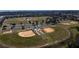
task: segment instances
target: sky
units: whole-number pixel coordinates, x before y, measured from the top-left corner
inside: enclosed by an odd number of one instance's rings
[[[79,6],[78,8],[79,4],[79,1],[77,0],[0,0],[0,10],[72,10],[70,9],[75,10],[73,9],[78,10],[79,10]]]

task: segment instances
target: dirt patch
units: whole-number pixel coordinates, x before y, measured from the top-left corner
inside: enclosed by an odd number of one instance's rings
[[[66,22],[60,24],[66,25],[70,25],[77,24],[79,23],[75,21],[69,21],[71,22]]]
[[[4,34],[7,34],[12,33],[12,30],[8,31],[2,33]]]
[[[31,30],[28,31],[20,32],[17,34],[22,37],[30,37],[35,36],[35,33]]]
[[[60,24],[67,25],[72,25],[69,23],[62,23]]]
[[[69,22],[72,24],[78,24],[78,22],[74,21]]]
[[[44,28],[43,31],[47,33],[50,33],[56,31],[52,28]]]

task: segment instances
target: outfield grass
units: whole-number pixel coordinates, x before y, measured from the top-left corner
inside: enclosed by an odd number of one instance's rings
[[[57,40],[61,40],[66,37],[68,33],[63,29],[58,27],[56,29],[55,27],[55,32],[47,34],[47,33],[41,36],[36,35],[36,36],[31,37],[27,38],[25,38],[18,36],[18,33],[7,34],[1,35],[0,36],[0,42],[5,44],[8,45],[18,47],[34,47],[46,44],[47,43],[52,43],[56,41]]]
[[[60,40],[65,39],[66,36],[68,36],[68,32],[66,32],[66,30],[62,28],[56,27],[55,30],[57,32],[47,34],[47,36],[50,36],[52,38],[47,41],[49,42],[53,42],[57,40]]]
[[[16,34],[18,33],[11,33],[13,34],[9,34],[1,35],[0,38],[0,42],[2,42],[8,45],[19,47],[23,47],[28,46],[26,47],[34,46],[42,44],[44,44],[45,40],[41,40],[43,39],[39,36],[37,36],[26,38],[21,37]]]

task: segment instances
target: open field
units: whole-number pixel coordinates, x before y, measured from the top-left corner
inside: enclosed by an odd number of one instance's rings
[[[78,43],[76,42],[79,42],[75,40],[77,40],[77,37],[76,37],[79,33],[78,29],[76,28],[79,28],[79,22],[77,21],[73,21],[67,22],[66,20],[66,23],[70,24],[68,25],[64,25],[63,22],[56,25],[58,27],[64,28],[68,30],[69,31],[71,35],[70,36],[69,41],[64,44],[63,43],[63,47],[67,47],[65,48],[69,47],[73,47],[71,48],[77,47],[75,48],[79,47]],[[65,23],[65,22],[64,21],[64,23]]]
[[[18,36],[18,33],[12,33],[1,35],[0,36],[0,42],[7,45],[11,47],[38,47],[48,43],[52,43],[56,41],[64,39],[67,35],[68,34],[64,29],[57,27],[53,29],[55,29],[55,32],[48,33],[41,35],[42,36],[37,35],[30,37],[22,37]],[[60,34],[60,35],[59,36],[59,34]]]
[[[62,41],[64,39],[68,36],[68,34],[67,30],[71,31],[69,29],[72,27],[78,26],[78,22],[74,21],[67,21],[57,24],[55,24],[54,28],[53,25],[47,25],[49,26],[45,25],[44,26],[39,28],[39,26],[35,26],[35,27],[32,25],[28,25],[28,22],[24,19],[30,20],[32,19],[34,22],[35,20],[36,22],[37,18],[40,23],[43,18],[43,20],[47,18],[45,17],[35,17],[31,18],[29,17],[28,19],[26,18],[15,18],[7,20],[3,23],[3,25],[8,24],[10,24],[15,23],[16,25],[14,29],[13,28],[11,33],[11,30],[10,32],[5,30],[5,32],[2,32],[5,34],[1,34],[0,37],[0,43],[7,45],[9,47],[40,47],[46,44],[52,43],[52,44],[56,42]],[[26,26],[25,30],[24,28],[23,30],[21,25]],[[27,27],[29,26],[32,28]],[[25,24],[27,25],[22,25]],[[10,29],[11,29],[10,27],[9,31]],[[8,26],[7,27],[8,29]]]
[[[25,24],[29,22],[26,21],[31,21],[29,20],[34,21],[38,20],[40,22],[43,20],[47,20],[45,19],[49,16],[44,17],[46,16],[41,16],[43,17],[26,17],[14,18],[10,18],[5,20],[4,23],[4,24],[7,23],[5,24],[15,23],[20,24],[21,23]]]
[[[5,24],[15,23],[19,24],[23,22],[24,23],[27,21],[23,18],[8,18],[10,19],[6,19],[3,24],[7,23]]]

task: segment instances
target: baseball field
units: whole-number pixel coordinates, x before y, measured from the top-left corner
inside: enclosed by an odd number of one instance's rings
[[[54,30],[55,31],[51,30],[53,32],[49,33],[46,33],[41,35],[37,35],[30,30],[30,31],[21,32],[17,32],[5,34],[0,35],[0,42],[3,44],[5,44],[10,47],[38,47],[44,45],[48,43],[54,43],[56,41],[64,39],[68,34],[64,29],[57,27],[55,28],[51,28],[54,29]],[[48,31],[46,32],[51,32],[49,31]],[[46,31],[45,28],[44,30]]]
[[[49,26],[45,24],[45,21],[44,24],[41,29],[41,27],[39,28],[40,27],[36,27],[34,30],[34,26],[30,25],[26,25],[29,24],[27,20],[30,20],[30,18],[29,19],[25,18],[11,18],[13,19],[9,18],[11,19],[6,19],[3,24],[3,26],[6,25],[5,27],[7,27],[7,29],[6,29],[1,32],[0,33],[0,44],[4,45],[8,47],[18,47],[16,48],[21,47],[41,47],[47,44],[53,43],[61,41],[67,37],[68,35],[68,31],[67,33],[66,29],[62,28],[62,26],[60,27],[61,26],[57,26],[53,27],[53,25]],[[38,21],[40,23],[42,20],[43,18],[43,20],[47,18],[45,17],[38,17],[40,18],[36,17],[35,17],[31,18],[32,19],[34,19],[33,22],[36,21],[38,20],[36,19],[42,19]],[[14,28],[10,29],[10,26],[16,26]],[[23,29],[20,27],[25,26],[27,27]],[[30,29],[27,29],[28,28]]]

